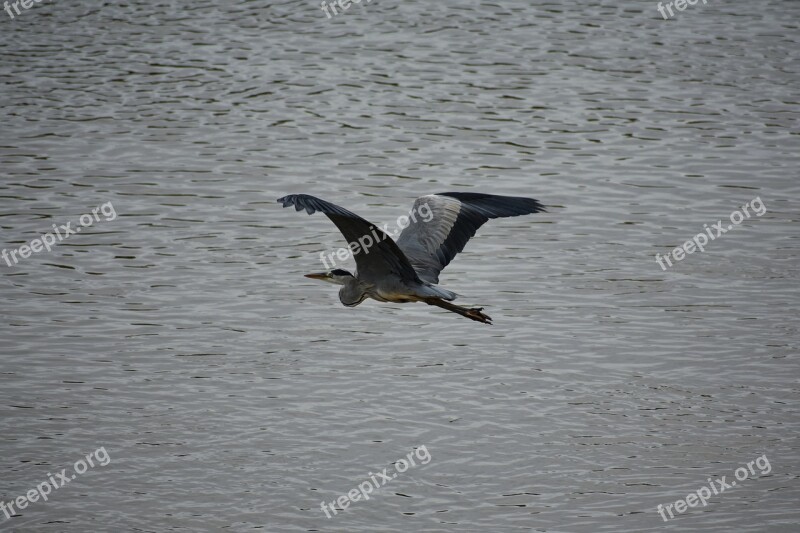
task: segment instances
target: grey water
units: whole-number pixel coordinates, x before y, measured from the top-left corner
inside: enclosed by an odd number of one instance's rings
[[[11,252],[109,202],[115,211],[51,247],[0,265],[0,502],[13,502],[102,447],[110,458],[9,517],[0,510],[0,531],[510,532],[798,531],[800,491],[799,322],[800,2],[698,2],[664,21],[654,1],[362,1],[328,20],[317,1],[52,1],[36,3],[12,18],[0,10],[0,248]],[[365,303],[351,310],[340,306],[335,287],[302,277],[324,269],[319,256],[346,244],[327,217],[282,208],[275,199],[289,193],[313,193],[379,224],[393,224],[420,195],[453,190],[533,197],[547,205],[548,213],[489,222],[442,274],[441,285],[460,294],[459,304],[484,307],[493,327],[427,306]],[[432,457],[328,518],[320,503],[334,501],[422,445]],[[664,270],[656,260],[758,197],[766,209]],[[765,455],[770,472],[756,469],[734,487],[665,521],[656,509],[675,502]]]

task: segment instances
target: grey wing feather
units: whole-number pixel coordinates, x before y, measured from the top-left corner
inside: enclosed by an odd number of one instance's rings
[[[438,283],[438,275],[466,245],[469,240],[483,224],[490,219],[525,215],[544,211],[544,207],[535,199],[474,193],[450,192],[420,197],[415,202],[411,212],[410,223],[403,231],[396,242],[409,260],[421,279],[430,283]]]
[[[404,280],[420,282],[416,272],[406,257],[393,240],[373,224],[359,216],[337,205],[306,194],[292,194],[276,200],[285,207],[292,205],[299,211],[304,209],[309,215],[319,211],[325,214],[337,227],[355,251],[354,255],[360,279],[367,281],[384,279],[393,274]],[[374,241],[376,235],[379,240],[366,247],[367,239]]]

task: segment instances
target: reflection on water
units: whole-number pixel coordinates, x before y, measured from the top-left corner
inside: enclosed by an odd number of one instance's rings
[[[16,248],[108,201],[119,214],[9,268],[3,263],[0,387],[0,501],[10,501],[102,445],[115,461],[76,479],[47,502],[33,503],[0,528],[43,531],[169,530],[372,531],[790,531],[798,518],[797,376],[797,232],[798,4],[778,1],[696,6],[665,23],[654,4],[470,2],[374,2],[327,20],[316,3],[254,2],[189,4],[42,3],[1,25],[0,224],[4,249]],[[426,306],[364,304],[352,310],[340,306],[335,288],[301,277],[319,269],[319,252],[343,246],[342,238],[326,218],[282,209],[274,199],[300,191],[332,200],[379,224],[394,221],[421,195],[451,189],[538,197],[550,213],[489,223],[442,274],[442,285],[461,294],[463,304],[484,306],[496,325],[487,327]],[[765,453],[773,470],[665,524],[656,509]],[[367,501],[327,519],[319,503],[331,500],[422,444],[435,459],[423,469],[409,470]],[[664,272],[655,260],[756,196],[769,210]]]

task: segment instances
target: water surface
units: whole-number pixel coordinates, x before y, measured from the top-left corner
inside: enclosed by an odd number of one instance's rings
[[[798,520],[798,225],[798,3],[785,1],[699,3],[665,22],[653,2],[373,1],[328,21],[316,2],[135,2],[43,2],[0,25],[0,236],[9,251],[110,201],[118,215],[10,267],[1,262],[0,501],[11,501],[102,445],[112,458],[7,521],[0,513],[0,531],[550,531],[555,532],[794,531]],[[443,273],[441,283],[495,318],[492,328],[422,305],[339,305],[335,288],[301,277],[322,268],[318,254],[344,245],[328,219],[280,208],[276,197],[303,191],[340,204],[377,223],[394,223],[418,195],[452,190],[531,196],[547,204],[549,213],[489,223]],[[665,524],[656,510],[765,454],[772,468]],[[653,257],[664,254],[758,196],[768,209],[664,272]],[[432,460],[402,474],[371,497],[328,519],[320,508],[423,444]]]

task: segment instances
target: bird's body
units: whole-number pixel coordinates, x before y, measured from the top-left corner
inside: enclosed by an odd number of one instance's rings
[[[344,306],[355,307],[368,298],[381,302],[403,303],[422,302],[440,307],[477,321],[491,324],[491,318],[481,312],[483,308],[466,308],[449,303],[458,296],[450,291],[437,286],[439,273],[464,247],[480,226],[491,218],[517,216],[544,211],[542,205],[534,199],[473,193],[443,193],[417,198],[405,228],[396,242],[374,225],[344,208],[306,194],[289,195],[278,200],[285,208],[293,204],[298,211],[305,209],[310,215],[319,210],[330,218],[346,238],[357,264],[357,271],[353,274],[341,269],[306,276],[342,285],[338,295]],[[428,212],[431,216],[417,218],[414,213]]]
[[[368,297],[380,302],[405,303],[422,301],[428,298],[441,298],[447,300],[455,300],[456,294],[424,282],[406,281],[394,278],[384,278],[367,281],[357,271],[354,275],[344,278],[344,283],[339,292],[340,301],[346,306],[354,307]]]

